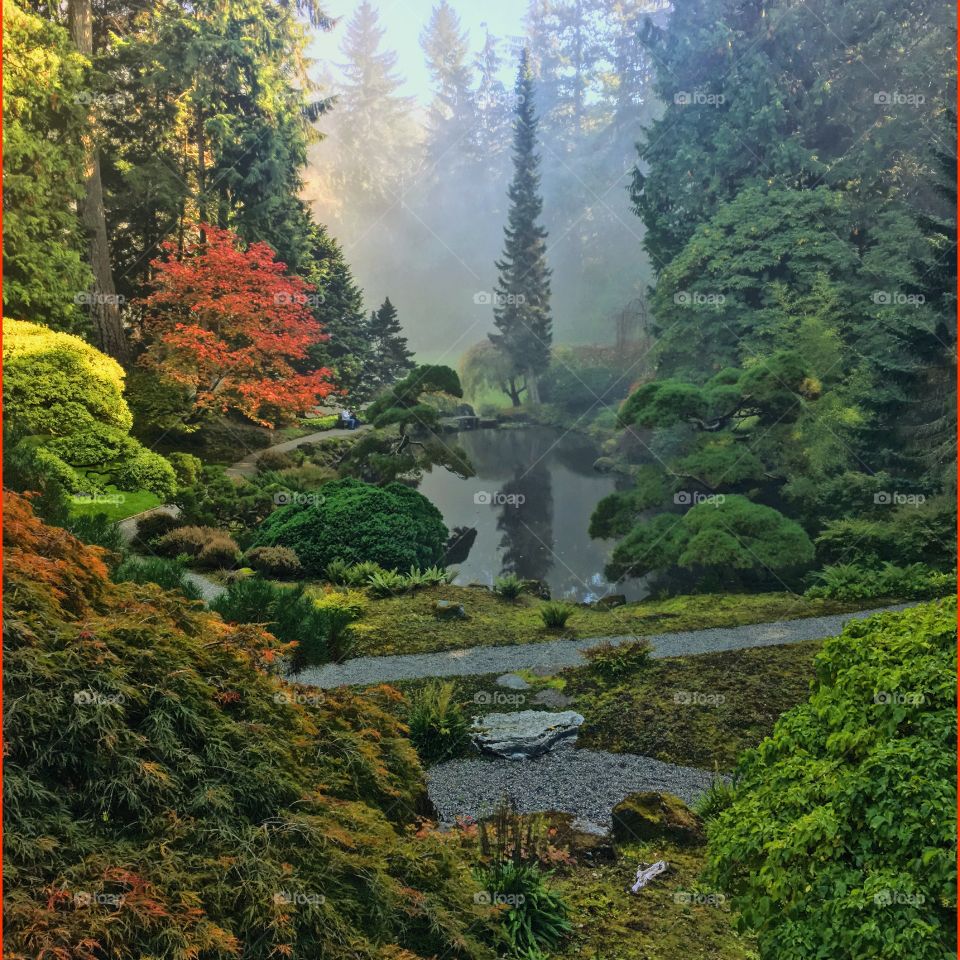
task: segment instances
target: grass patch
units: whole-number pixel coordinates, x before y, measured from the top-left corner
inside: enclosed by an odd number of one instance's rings
[[[69,503],[69,512],[72,517],[92,517],[102,513],[109,521],[116,522],[161,505],[163,501],[152,492],[143,490],[134,492],[118,491],[109,487],[105,496],[88,500],[70,498]]]
[[[813,675],[813,661],[822,644],[817,641],[650,661],[649,665],[615,680],[600,676],[588,666],[563,671],[565,693],[574,697],[572,707],[586,717],[577,741],[580,747],[645,755],[668,762],[708,769],[732,770],[739,752],[756,745],[772,731],[775,722],[782,714],[808,699]]]
[[[505,645],[541,642],[562,636],[593,637],[616,635],[644,635],[819,616],[861,609],[864,604],[802,597],[785,593],[757,594],[706,594],[637,602],[608,611],[576,606],[562,634],[545,628],[540,615],[541,602],[525,593],[508,603],[486,589],[446,585],[424,588],[416,593],[375,600],[356,627],[365,655],[380,655],[429,652],[477,646]],[[460,622],[439,621],[434,614],[436,601],[442,599],[462,604],[468,617]]]

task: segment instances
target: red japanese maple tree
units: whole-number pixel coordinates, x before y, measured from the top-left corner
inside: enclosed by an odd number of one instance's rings
[[[202,224],[181,253],[173,242],[163,244],[164,255],[151,263],[156,271],[151,294],[142,302],[144,332],[148,345],[141,362],[164,378],[190,388],[196,413],[237,411],[256,422],[270,427],[310,408],[335,391],[330,369],[296,370],[296,362],[307,359],[309,346],[328,338],[310,312],[310,293],[314,288],[297,276],[289,275],[268,244],[259,242],[246,246],[232,231]]]

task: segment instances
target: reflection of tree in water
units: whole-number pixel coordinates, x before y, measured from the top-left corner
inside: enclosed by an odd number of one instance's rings
[[[451,531],[446,546],[444,561],[444,566],[449,566],[464,563],[467,559],[477,536],[477,529],[474,527],[458,526]]]
[[[499,514],[497,529],[502,532],[500,546],[503,551],[502,571],[530,579],[544,580],[554,563],[553,502],[550,471],[542,460],[533,467],[518,467],[512,480],[500,488],[499,494],[507,501],[498,506]]]

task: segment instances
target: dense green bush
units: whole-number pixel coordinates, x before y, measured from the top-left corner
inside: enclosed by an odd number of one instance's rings
[[[201,592],[187,579],[184,565],[176,560],[171,560],[158,557],[144,558],[130,557],[118,565],[112,576],[113,582],[130,582],[139,584],[154,583],[167,590],[178,590],[187,598],[193,600],[202,600]]]
[[[410,731],[411,739],[425,765],[437,763],[463,754],[470,744],[470,723],[456,697],[456,685],[451,681],[432,681],[411,696],[406,718]]]
[[[307,572],[320,577],[335,559],[352,564],[370,560],[388,570],[401,570],[414,566],[422,568],[441,563],[448,535],[439,510],[418,492],[400,484],[377,487],[350,478],[329,483],[324,486],[322,499],[307,505],[293,504],[278,509],[262,523],[254,539],[253,546],[286,546],[295,550]]]
[[[155,511],[144,516],[136,521],[136,539],[139,544],[149,548],[153,542],[173,530],[186,525],[181,518],[165,511]]]
[[[955,566],[956,548],[956,506],[948,498],[936,498],[914,506],[888,507],[890,516],[877,519],[842,519],[827,523],[815,542],[818,559],[825,564],[860,563],[875,565],[884,562],[902,564],[925,563],[941,569],[951,569]]]
[[[294,579],[302,573],[302,566],[295,552],[287,547],[258,547],[247,551],[244,557],[245,564],[258,572],[281,579]]]
[[[188,556],[199,566],[211,568],[232,567],[240,557],[240,551],[234,539],[223,531],[208,527],[180,526],[165,534],[154,542],[154,549],[162,556],[173,558],[180,556]]]
[[[357,618],[350,606],[316,602],[306,593],[304,585],[282,587],[256,577],[247,577],[231,583],[226,592],[212,602],[210,607],[231,623],[263,623],[282,643],[296,643],[291,666],[296,671],[310,665],[345,659],[353,650],[355,638],[349,625]]]
[[[200,458],[189,453],[173,452],[166,455],[167,460],[173,469],[175,474],[178,488],[182,488],[191,486],[198,482],[202,476],[203,462]]]
[[[93,493],[111,485],[126,491],[147,490],[166,500],[177,487],[173,468],[163,457],[147,449],[128,434],[133,420],[123,396],[124,372],[116,362],[79,338],[30,323],[4,320],[4,384],[5,424],[10,440],[19,441],[20,454],[32,462],[32,471],[40,481],[55,481],[70,493]]]
[[[816,685],[809,702],[781,716],[771,737],[742,756],[737,771],[735,801],[708,826],[710,849],[709,881],[730,894],[744,926],[758,934],[761,955],[784,960],[808,960],[812,957],[869,957],[881,960],[939,960],[955,954],[955,884],[956,614],[952,600],[851,622],[840,637],[827,640],[816,661]]]
[[[806,597],[840,600],[870,600],[885,598],[904,600],[913,599],[932,599],[953,594],[957,586],[954,574],[941,572],[921,563],[916,563],[901,567],[891,563],[885,563],[879,567],[867,566],[863,564],[839,564],[827,566],[813,577],[814,585],[806,591]]]
[[[180,507],[181,515],[186,523],[204,526],[219,526],[235,530],[248,530],[254,527],[270,514],[275,506],[273,493],[256,484],[245,479],[233,479],[226,474],[223,468],[215,466],[203,468],[200,479],[193,485],[179,491],[173,501]]]

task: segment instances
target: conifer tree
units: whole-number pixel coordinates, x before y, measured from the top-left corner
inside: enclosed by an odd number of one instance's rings
[[[538,121],[534,106],[534,87],[528,52],[525,48],[522,53],[515,87],[516,97],[513,152],[514,176],[508,191],[510,205],[502,259],[496,263],[499,275],[494,301],[494,321],[499,333],[490,335],[494,343],[507,354],[511,364],[508,392],[514,406],[519,406],[521,393],[526,392],[528,402],[538,403],[537,378],[549,365],[552,336],[552,322],[550,312],[550,272],[546,260],[546,231],[539,222],[543,205],[540,189],[539,156],[536,152]]]
[[[415,366],[412,360],[413,354],[407,347],[407,340],[403,335],[396,308],[387,297],[379,308],[371,313],[368,327],[373,358],[371,364],[372,379],[378,387],[392,384],[406,376]]]

